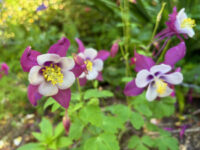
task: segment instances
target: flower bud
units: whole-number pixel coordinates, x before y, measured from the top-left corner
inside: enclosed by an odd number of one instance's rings
[[[63,125],[65,129],[66,134],[68,135],[70,127],[70,119],[68,115],[67,111],[66,109],[65,115],[65,117],[64,115],[62,122],[63,120]]]

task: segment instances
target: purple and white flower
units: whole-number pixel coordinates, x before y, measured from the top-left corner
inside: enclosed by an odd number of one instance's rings
[[[163,97],[168,96],[172,94],[173,90],[171,86],[179,84],[182,82],[183,78],[182,74],[177,70],[173,73],[170,73],[174,67],[175,64],[185,56],[186,49],[184,41],[179,44],[171,48],[167,51],[162,64],[156,65],[152,58],[142,55],[139,54],[135,52],[135,71],[138,72],[136,78],[126,84],[124,91],[125,96],[136,96],[140,94],[147,88],[146,98],[150,101],[154,100],[157,97]]]
[[[183,79],[183,77],[181,73],[179,72],[168,73],[172,70],[171,66],[165,64],[161,64],[159,65],[155,65],[150,68],[150,71],[146,69],[144,69],[138,72],[137,77],[136,75],[135,83],[138,88],[143,88],[147,87],[146,97],[148,101],[152,101],[153,100],[157,98],[155,97],[165,97],[170,95],[173,91],[169,86],[170,85],[176,85],[182,83]]]
[[[76,54],[74,58],[76,63],[76,65],[73,71],[79,79],[80,81],[81,86],[85,85],[86,81],[88,80],[92,80],[96,79],[101,81],[103,80],[102,75],[102,73],[104,61],[105,60],[109,57],[110,53],[104,50],[100,50],[99,52],[96,50],[92,48],[85,48],[82,42],[82,41],[77,38],[76,40],[79,46],[78,53],[79,54]]]
[[[188,37],[193,37],[195,34],[193,27],[195,27],[195,20],[190,18],[188,18],[187,14],[185,12],[185,8],[182,8],[178,13],[176,7],[174,7],[173,10],[172,14],[169,15],[169,20],[166,22],[167,28],[163,30],[159,33],[157,34],[155,38],[159,38],[157,39],[161,40],[167,37],[169,38],[175,35],[180,39],[182,40],[182,37],[181,39],[180,34],[183,34],[184,36],[185,37],[190,36]]]
[[[47,54],[41,54],[38,52],[33,50],[32,51],[30,47],[27,47],[23,54],[21,58],[21,65],[24,71],[29,73],[28,77],[30,84],[28,88],[28,97],[30,101],[34,106],[37,105],[37,100],[38,100],[43,96],[51,96],[59,103],[64,107],[66,108],[69,106],[70,96],[71,98],[71,93],[70,89],[69,89],[74,82],[75,80],[75,76],[73,72],[71,71],[73,68],[75,64],[73,59],[65,57],[67,51],[70,44],[69,40],[67,38],[63,38],[55,44],[51,46]]]

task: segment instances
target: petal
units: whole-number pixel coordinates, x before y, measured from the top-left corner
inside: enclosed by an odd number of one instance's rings
[[[112,45],[111,50],[111,54],[110,52],[111,56],[111,57],[115,57],[118,52],[119,48],[118,42],[116,42]]]
[[[40,73],[41,66],[36,66],[32,67],[29,73],[28,77],[30,84],[35,85],[37,85],[43,82],[44,80],[44,78]]]
[[[75,65],[75,66],[71,71],[74,73],[75,77],[78,77],[83,73],[84,69],[84,68],[76,64]]]
[[[93,68],[98,71],[102,71],[103,69],[103,61],[100,59],[95,59],[93,62]]]
[[[182,73],[178,72],[173,72],[175,73],[166,74],[168,75],[163,75],[164,78],[163,79],[170,84],[175,85],[182,83],[183,79],[183,77]]]
[[[96,57],[97,58],[98,58],[104,61],[105,60],[110,56],[110,53],[109,52],[104,50],[100,50],[99,52],[98,50],[98,53]]]
[[[68,108],[71,98],[71,93],[70,89],[65,89],[67,90],[59,90],[57,94],[53,96],[52,96],[59,104],[65,108]]]
[[[73,72],[69,71],[68,72],[67,70],[63,72],[64,78],[63,79],[63,83],[59,84],[57,84],[58,88],[63,90],[68,88],[71,87],[75,80],[75,76]]]
[[[38,93],[38,86],[36,86],[29,84],[28,89],[28,96],[30,103],[34,106],[36,106],[37,105],[37,101],[42,98],[42,95]]]
[[[124,94],[127,96],[136,96],[142,93],[144,90],[143,88],[139,88],[136,86],[135,79],[127,83],[124,90]]]
[[[73,59],[71,58],[65,57],[61,57],[60,61],[58,62],[62,64],[61,65],[62,70],[69,70],[73,69],[73,68],[75,65],[75,63]]]
[[[181,22],[185,19],[187,18],[187,14],[185,12],[185,8],[182,8],[178,13],[176,17],[176,19],[180,21]]]
[[[48,52],[49,53],[51,53],[59,55],[61,57],[65,57],[67,52],[70,45],[70,41],[66,38],[64,37],[55,44],[51,46]]]
[[[1,66],[0,72],[1,71],[5,72],[3,73],[7,75],[8,75],[9,67],[6,63],[2,63]]]
[[[102,72],[99,72],[97,78],[96,79],[100,81],[104,81],[103,80]]]
[[[161,94],[158,93],[159,98],[160,97],[163,97],[170,96],[173,91],[172,89],[167,86],[165,93]]]
[[[86,59],[90,59],[93,60],[97,55],[97,51],[95,49],[91,48],[86,48],[84,52],[84,55]]]
[[[137,87],[139,88],[143,88],[147,86],[150,82],[151,80],[148,79],[148,76],[152,76],[151,75],[149,71],[144,69],[144,70],[139,71],[139,72],[136,77],[135,82]]]
[[[172,67],[174,67],[175,64],[185,56],[186,50],[185,42],[182,42],[176,46],[171,48],[166,52],[165,56],[164,63],[171,66]]]
[[[87,80],[85,77],[83,78],[79,78],[80,85],[83,86],[86,84]]]
[[[40,66],[41,64],[41,66],[45,64],[45,62],[52,62],[56,63],[60,61],[60,56],[56,54],[41,54],[43,55],[39,55],[37,58],[37,61]]]
[[[98,75],[98,70],[97,72],[94,68],[92,71],[88,71],[88,75],[87,73],[86,76],[87,80],[92,80],[96,79]]]
[[[153,101],[155,98],[156,100],[156,98],[158,94],[156,88],[157,87],[153,84],[149,84],[148,89],[147,87],[146,97],[148,101]]]
[[[152,58],[144,56],[145,55],[142,55],[138,54],[135,50],[135,60],[136,58],[135,65],[135,71],[138,72],[141,70],[145,69],[149,70],[154,64],[155,66],[155,63],[152,59]]]
[[[166,24],[170,30],[175,31],[176,31],[175,25],[174,25],[176,20],[177,12],[176,6],[175,8],[174,6],[173,11],[169,16],[169,20],[166,22]]]
[[[80,65],[84,65],[84,62],[85,58],[83,54],[84,53],[79,53],[79,54],[74,56],[74,60],[76,63],[76,64]]]
[[[164,74],[168,72],[172,69],[171,66],[164,64],[159,64],[161,65],[156,65],[152,67],[151,68],[150,70],[151,74],[154,74],[158,72]]]
[[[36,51],[32,50],[31,49],[30,45],[29,47],[27,47],[21,57],[20,61],[22,68],[24,72],[29,72],[32,67],[36,65],[38,65],[37,60],[37,56],[41,54],[40,53]]]
[[[46,96],[52,96],[57,94],[58,93],[58,89],[57,86],[52,85],[51,83],[44,82],[40,84],[38,90],[41,95]]]
[[[85,48],[83,42],[78,38],[75,39],[78,44],[78,53],[83,52],[84,52]]]

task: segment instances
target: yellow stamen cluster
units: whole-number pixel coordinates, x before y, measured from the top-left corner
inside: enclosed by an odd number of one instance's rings
[[[189,18],[184,19],[181,23],[181,28],[183,28],[187,27],[192,28],[196,26],[195,21],[196,20]]]
[[[158,81],[157,79],[155,83],[157,91],[159,94],[164,94],[166,91],[167,87],[167,83],[166,83],[162,80],[159,79]]]
[[[86,64],[87,71],[92,71],[93,65],[93,64],[90,60],[87,60],[83,62]]]
[[[47,80],[45,81],[51,82],[54,86],[55,84],[59,84],[63,83],[63,79],[64,77],[62,73],[61,72],[61,68],[59,66],[51,64],[50,66],[46,66],[44,67],[46,68],[42,69],[44,78]]]

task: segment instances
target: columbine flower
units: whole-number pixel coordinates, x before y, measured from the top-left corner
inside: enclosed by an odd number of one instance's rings
[[[79,77],[80,83],[82,86],[85,85],[86,81],[88,80],[92,80],[96,79],[102,81],[103,79],[102,77],[102,73],[104,61],[105,60],[109,57],[110,53],[104,50],[100,50],[99,52],[96,50],[92,48],[85,48],[82,42],[82,41],[77,38],[76,40],[79,46],[78,54],[74,56],[74,59],[76,63],[76,65],[73,71],[76,75],[77,76]]]
[[[1,66],[0,71],[0,80],[4,75],[8,75],[9,68],[7,64],[6,63],[2,63],[0,66]]]
[[[170,72],[172,68],[168,65],[163,64],[159,65],[156,65],[150,68],[150,71],[144,69],[138,72],[137,77],[136,75],[135,83],[138,88],[144,88],[148,86],[146,96],[147,100],[151,101],[155,99],[157,96],[160,97],[165,97],[170,95],[173,91],[169,86],[172,85],[176,85],[182,83],[183,77],[181,73],[180,72],[168,73]]]
[[[193,28],[196,24],[195,25],[195,20],[192,19],[187,17],[187,14],[185,12],[185,8],[182,8],[177,14],[177,10],[175,6],[173,9],[173,13],[169,15],[169,21],[165,24],[167,25],[167,29],[165,29],[156,35],[156,38],[159,38],[161,40],[165,38],[166,37],[172,37],[174,35],[181,39],[179,35],[179,34],[183,34],[185,37],[190,36],[188,37],[192,37],[196,34],[195,33],[193,29]]]
[[[145,89],[147,86],[147,91],[146,96],[147,100],[151,101],[155,99],[157,98],[155,97],[163,97],[168,96],[174,91],[170,88],[173,84],[174,85],[180,84],[182,82],[183,78],[182,74],[178,71],[173,72],[175,73],[170,73],[170,72],[173,68],[176,62],[177,62],[184,57],[186,49],[185,47],[185,43],[181,42],[180,44],[168,50],[165,56],[165,60],[164,60],[163,64],[157,65],[155,65],[155,63],[151,58],[138,54],[135,51],[135,60],[136,58],[135,65],[135,71],[138,72],[136,78],[137,79],[134,79],[130,82],[128,82],[124,90],[124,94],[128,96],[136,96],[142,93]]]
[[[23,54],[21,58],[21,65],[23,69],[25,72],[29,72],[29,76],[28,77],[30,84],[28,88],[28,97],[30,101],[34,106],[37,105],[37,100],[38,100],[43,96],[51,96],[59,103],[64,107],[66,108],[68,107],[71,95],[70,86],[74,83],[75,79],[74,73],[70,71],[74,66],[74,59],[65,57],[67,51],[70,44],[69,40],[67,38],[63,38],[55,44],[51,46],[47,54],[41,54],[38,52],[33,50],[32,51],[30,47],[27,47]]]

